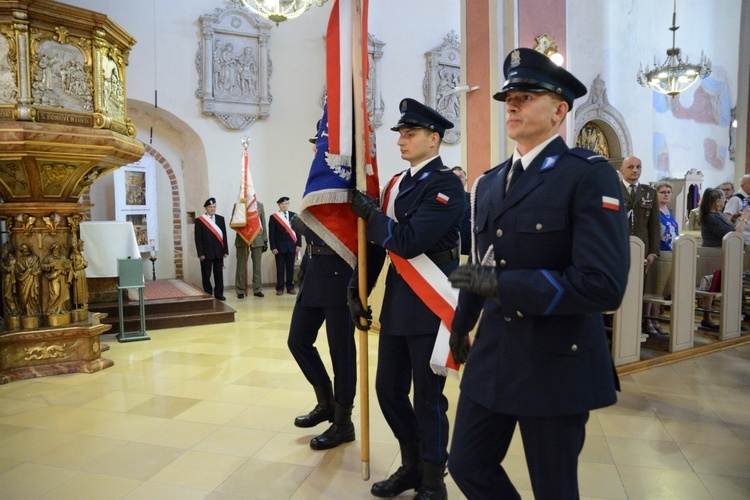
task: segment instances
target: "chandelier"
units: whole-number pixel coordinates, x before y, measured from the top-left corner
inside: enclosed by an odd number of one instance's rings
[[[277,26],[282,22],[289,20],[295,19],[300,16],[305,12],[314,4],[320,7],[328,0],[240,0],[251,12],[271,21],[275,22]]]
[[[679,28],[676,24],[676,0],[674,0],[674,7],[672,25],[669,29],[672,33],[673,43],[671,49],[667,49],[667,59],[659,66],[655,56],[653,70],[647,64],[645,70],[640,66],[636,80],[644,87],[649,87],[659,93],[672,96],[676,95],[690,88],[698,79],[707,77],[711,72],[711,61],[701,52],[700,64],[690,64],[687,57],[683,61],[681,57],[681,50],[675,46],[675,34]]]

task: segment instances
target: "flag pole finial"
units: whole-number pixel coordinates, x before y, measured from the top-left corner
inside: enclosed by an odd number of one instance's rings
[[[242,145],[244,149],[247,149],[250,141],[249,140],[248,136],[243,136],[241,140]]]

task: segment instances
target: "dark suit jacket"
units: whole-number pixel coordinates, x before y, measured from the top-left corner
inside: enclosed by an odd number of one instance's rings
[[[229,249],[227,239],[227,232],[224,218],[219,215],[215,215],[215,223],[223,231],[223,241],[219,241],[213,232],[200,220],[195,220],[195,239],[196,249],[199,257],[202,256],[209,260],[222,259],[224,256],[229,254]]]
[[[325,247],[329,246],[317,234],[307,227],[304,227],[304,234],[307,244],[307,251],[303,261],[304,269],[304,278],[301,284],[297,301],[303,306],[319,308],[342,307],[347,307],[347,288],[353,271],[350,265],[337,254],[316,254],[312,252],[312,247]]]
[[[377,246],[368,255],[368,274],[374,273],[371,262],[379,270],[378,261],[382,264],[385,248],[406,259],[422,254],[430,255],[455,248],[458,244],[459,227],[464,213],[465,196],[463,186],[459,178],[437,157],[422,168],[414,179],[402,186],[395,201],[395,209],[399,222],[393,220],[383,213],[379,213],[368,225],[367,238]],[[409,335],[436,334],[440,321],[411,289],[393,266],[388,266],[385,292],[380,316],[381,334],[394,335]],[[437,265],[448,276],[458,265],[458,259]]]
[[[661,230],[660,223],[659,206],[656,193],[654,189],[641,183],[637,186],[635,199],[632,199],[623,182],[619,182],[622,190],[622,195],[625,205],[625,213],[628,214],[633,209],[632,216],[628,221],[630,228],[630,234],[636,236],[644,242],[646,255],[651,254],[660,255]]]
[[[588,150],[569,150],[561,138],[556,138],[536,157],[506,196],[505,185],[510,160],[489,171],[479,180],[473,224],[479,255],[483,258],[492,244],[497,275],[498,302],[462,290],[452,329],[459,333],[469,333],[482,313],[478,332],[467,361],[461,383],[462,395],[495,412],[526,416],[555,416],[577,414],[616,402],[613,367],[603,327],[602,311],[617,310],[624,294],[629,266],[628,234],[616,172],[603,158]]]
[[[297,243],[295,244],[282,223],[278,222],[272,215],[269,219],[268,228],[268,234],[271,250],[277,249],[279,254],[296,253],[296,246],[301,246],[300,236],[296,232],[297,239]],[[288,215],[290,220],[298,214],[288,210]]]

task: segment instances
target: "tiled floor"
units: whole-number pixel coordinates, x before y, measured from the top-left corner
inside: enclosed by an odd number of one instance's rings
[[[268,294],[265,298],[229,299],[228,304],[237,309],[237,323],[149,332],[151,341],[120,344],[110,336],[104,336],[111,348],[103,354],[116,365],[96,374],[73,374],[22,381],[0,386],[0,499],[114,499],[118,498],[189,499],[197,498],[340,499],[370,498],[369,487],[399,466],[398,447],[379,410],[373,390],[370,395],[371,427],[370,480],[361,480],[360,440],[326,452],[312,451],[308,445],[309,439],[326,428],[300,429],[292,425],[294,417],[314,407],[314,395],[286,348],[286,335],[294,296]],[[750,499],[750,344],[623,377],[618,405],[591,413],[579,470],[583,498],[630,499]],[[505,465],[524,498],[533,499],[519,438],[515,439]],[[371,388],[377,356],[375,333],[369,335]],[[457,381],[449,380],[446,389],[452,416],[458,393]],[[449,499],[464,498],[448,477]],[[326,354],[325,335],[320,336],[318,349]],[[359,402],[355,408],[359,436]]]

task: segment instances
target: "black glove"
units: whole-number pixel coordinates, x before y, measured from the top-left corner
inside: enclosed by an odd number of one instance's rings
[[[497,284],[497,275],[494,267],[474,264],[467,264],[460,266],[452,272],[448,278],[454,288],[470,292],[495,299],[498,299]]]
[[[461,335],[452,331],[450,335],[449,344],[451,353],[452,353],[454,361],[459,364],[465,363],[470,350],[469,335]]]
[[[372,311],[369,306],[365,309],[359,298],[357,289],[351,287],[347,289],[347,302],[353,323],[358,330],[364,331],[368,331],[372,322]],[[366,326],[362,324],[361,319],[363,317],[366,321]]]
[[[265,243],[262,247],[262,252],[266,252],[268,249],[267,243],[266,245]]]
[[[368,223],[381,211],[378,205],[374,199],[368,195],[364,194],[357,190],[354,190],[352,196],[352,211],[359,217],[363,219]]]

